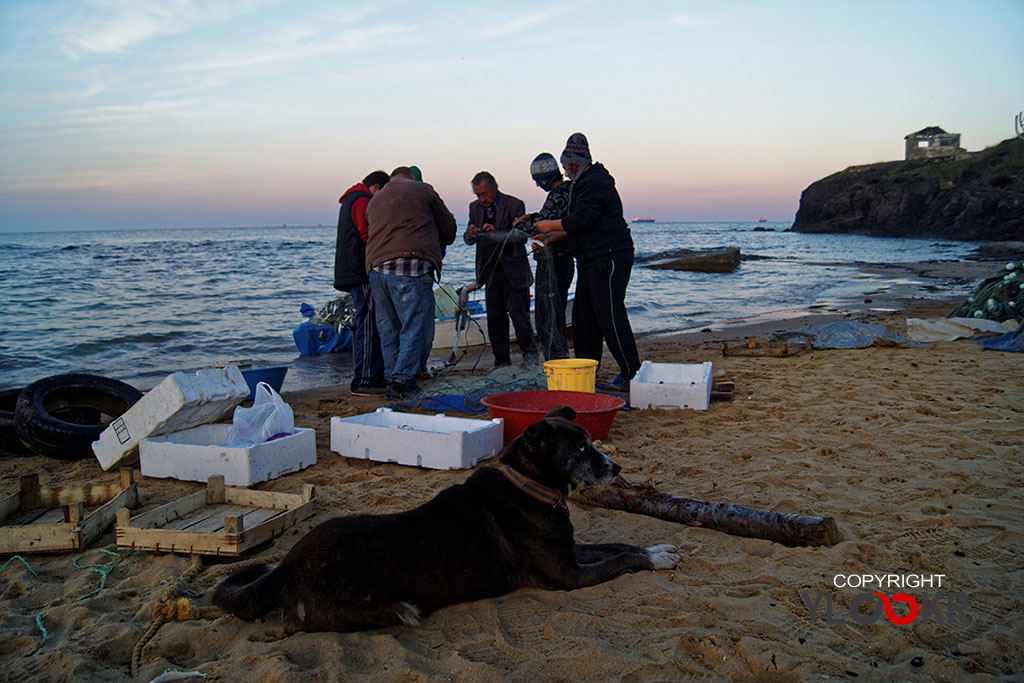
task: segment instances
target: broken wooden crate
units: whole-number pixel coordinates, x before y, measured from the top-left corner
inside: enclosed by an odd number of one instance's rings
[[[735,388],[735,383],[727,373],[721,369],[715,369],[713,374],[712,383],[712,388],[710,396],[711,400],[718,399],[732,400]]]
[[[118,510],[138,505],[138,488],[131,469],[121,469],[118,483],[74,485],[55,487],[40,486],[38,473],[21,476],[20,491],[4,498],[0,503],[0,554],[79,550],[86,548],[111,526]]]
[[[237,556],[249,549],[275,538],[296,523],[313,515],[315,487],[307,484],[300,495],[225,486],[223,475],[209,477],[206,488],[132,518],[127,509],[117,511],[116,537],[118,548],[175,553]]]

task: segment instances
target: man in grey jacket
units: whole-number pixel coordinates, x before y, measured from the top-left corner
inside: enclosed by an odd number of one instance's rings
[[[512,323],[525,363],[536,362],[538,358],[529,311],[530,301],[529,287],[534,281],[525,248],[526,234],[513,230],[513,221],[525,213],[525,205],[520,199],[501,193],[492,174],[481,170],[470,183],[477,200],[469,204],[469,223],[463,239],[468,245],[476,244],[476,283],[484,286],[487,321],[487,331],[495,361],[495,367],[510,365],[509,317]]]
[[[390,181],[373,196],[367,208],[368,238],[366,248],[366,265],[375,305],[376,321],[380,335],[385,367],[386,393],[390,400],[405,400],[418,392],[417,377],[426,365],[434,338],[434,308],[433,281],[440,276],[444,247],[453,243],[457,230],[455,219],[431,185],[415,181],[411,168],[399,167],[392,172]]]

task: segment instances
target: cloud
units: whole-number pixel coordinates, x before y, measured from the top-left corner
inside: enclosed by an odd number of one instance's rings
[[[554,18],[569,11],[569,7],[542,10],[514,18],[503,16],[498,20],[494,21],[493,25],[481,31],[481,36],[486,39],[505,37],[521,34],[539,25],[545,24]]]
[[[712,23],[710,20],[686,14],[677,14],[670,17],[669,21],[670,23],[683,28],[690,28],[709,25]]]
[[[180,117],[187,117],[199,103],[196,99],[158,99],[135,104],[102,106],[71,110],[57,120],[58,125],[64,127],[108,126],[114,124],[120,124],[130,121],[144,120],[160,114],[173,114]]]
[[[220,71],[246,68],[332,54],[355,53],[397,45],[409,46],[411,37],[418,31],[414,27],[403,25],[384,25],[375,27],[344,31],[340,34],[323,41],[305,41],[311,34],[297,31],[289,34],[283,44],[228,59],[203,61],[182,65],[179,70],[186,72]]]
[[[200,26],[252,11],[260,4],[247,0],[235,2],[196,2],[192,0],[94,0],[79,7],[75,15],[59,28],[59,40],[65,54],[76,60],[87,54],[118,55],[140,46],[156,38],[180,34]]]

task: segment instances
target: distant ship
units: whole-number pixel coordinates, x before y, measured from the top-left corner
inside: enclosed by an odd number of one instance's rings
[[[636,223],[653,223],[656,219],[652,217],[642,217],[636,216],[631,219],[631,222]]]
[[[759,223],[767,222],[767,219],[763,217],[760,217],[758,220]]]

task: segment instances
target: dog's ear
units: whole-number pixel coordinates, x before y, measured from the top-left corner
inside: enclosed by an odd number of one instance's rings
[[[550,436],[553,431],[553,427],[544,419],[540,419],[531,424],[524,430],[523,435],[528,443],[534,444],[538,444]],[[550,411],[553,413],[556,411]]]
[[[577,414],[570,406],[563,406],[552,409],[545,417],[560,417],[571,421],[576,419]]]
[[[524,439],[532,449],[543,449],[545,443],[555,440],[557,437],[555,426],[548,421],[546,417],[527,427],[522,433]],[[557,411],[553,411],[547,415],[549,416]],[[565,409],[570,412],[572,409]]]

